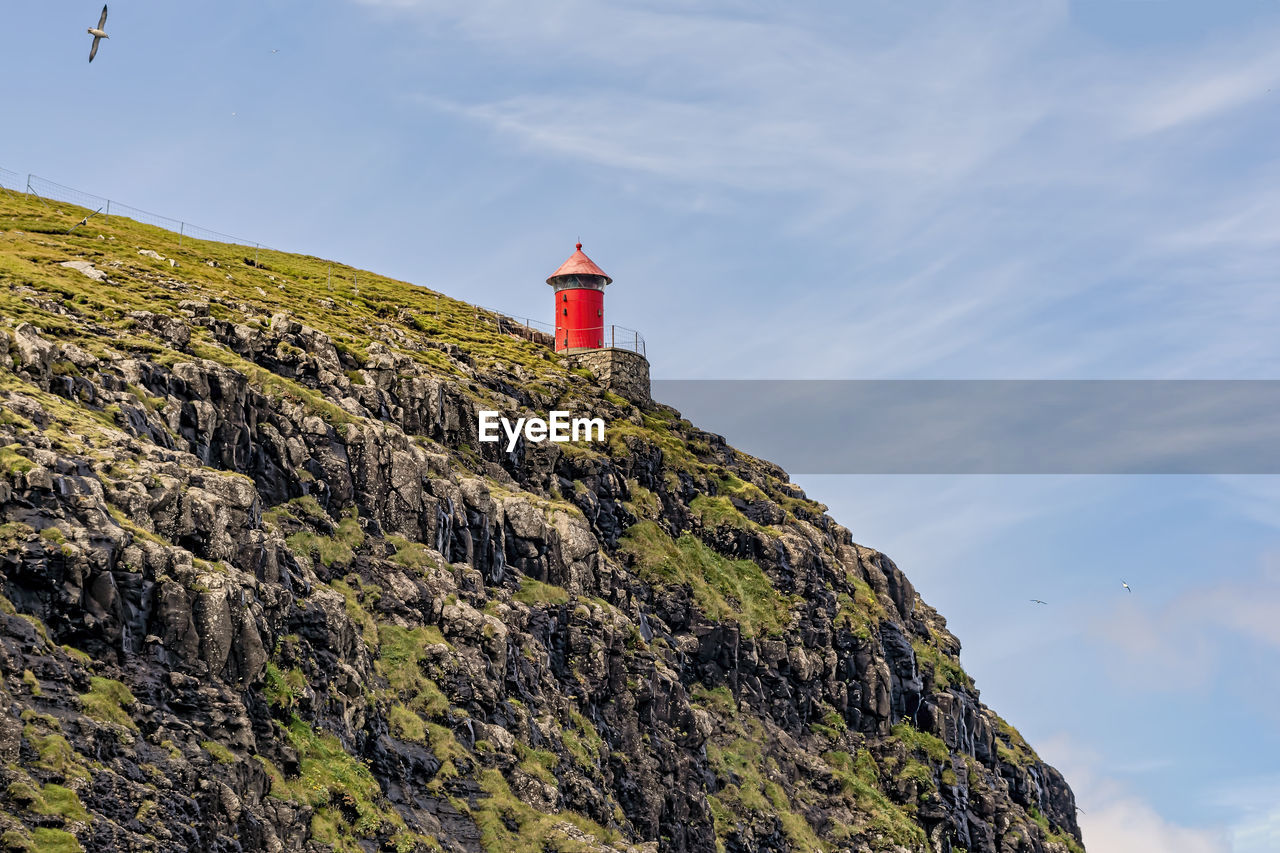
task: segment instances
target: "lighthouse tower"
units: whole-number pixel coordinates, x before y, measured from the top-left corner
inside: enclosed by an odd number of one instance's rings
[[[613,280],[582,252],[582,243],[577,243],[575,252],[545,281],[555,289],[555,350],[570,368],[586,368],[602,386],[638,404],[647,405],[650,401],[650,375],[644,340],[637,331],[603,323],[603,291]]]
[[[611,278],[582,252],[582,244],[577,242],[575,252],[545,281],[555,290],[555,351],[563,353],[604,348],[603,296],[605,287],[612,282]]]

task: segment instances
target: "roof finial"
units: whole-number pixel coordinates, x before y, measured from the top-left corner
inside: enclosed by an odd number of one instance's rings
[[[582,249],[582,244],[579,236],[577,244],[576,242],[576,247],[577,251]]]

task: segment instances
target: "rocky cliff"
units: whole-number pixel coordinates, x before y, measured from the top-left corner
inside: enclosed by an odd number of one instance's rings
[[[891,851],[1063,853],[1082,850],[1070,788],[987,706],[958,662],[959,643],[888,556],[858,545],[774,465],[745,456],[659,404],[633,405],[486,313],[430,291],[306,258],[195,242],[116,218],[66,232],[85,212],[0,194],[0,769],[0,848],[13,850],[300,851]],[[479,444],[476,411],[545,412],[557,407],[607,418],[607,444]]]

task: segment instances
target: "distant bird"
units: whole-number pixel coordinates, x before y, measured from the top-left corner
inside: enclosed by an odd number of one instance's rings
[[[94,37],[88,62],[92,62],[98,50],[100,40],[109,37],[103,29],[108,15],[108,10],[107,5],[104,5],[99,21],[96,27],[89,28],[87,32]]]
[[[278,54],[280,50],[276,49],[272,49],[271,53],[272,52],[274,54]]]
[[[1030,599],[1031,602],[1038,605],[1047,605],[1047,602],[1042,600],[1036,599]]]
[[[1132,589],[1131,588],[1127,583],[1122,580],[1122,585],[1124,589],[1130,593],[1132,593]]]

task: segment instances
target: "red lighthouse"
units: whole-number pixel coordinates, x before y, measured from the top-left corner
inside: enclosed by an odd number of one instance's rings
[[[575,252],[546,281],[555,289],[555,350],[561,352],[603,348],[604,342],[603,296],[605,287],[612,282],[611,278],[582,252],[582,243],[577,243]]]

